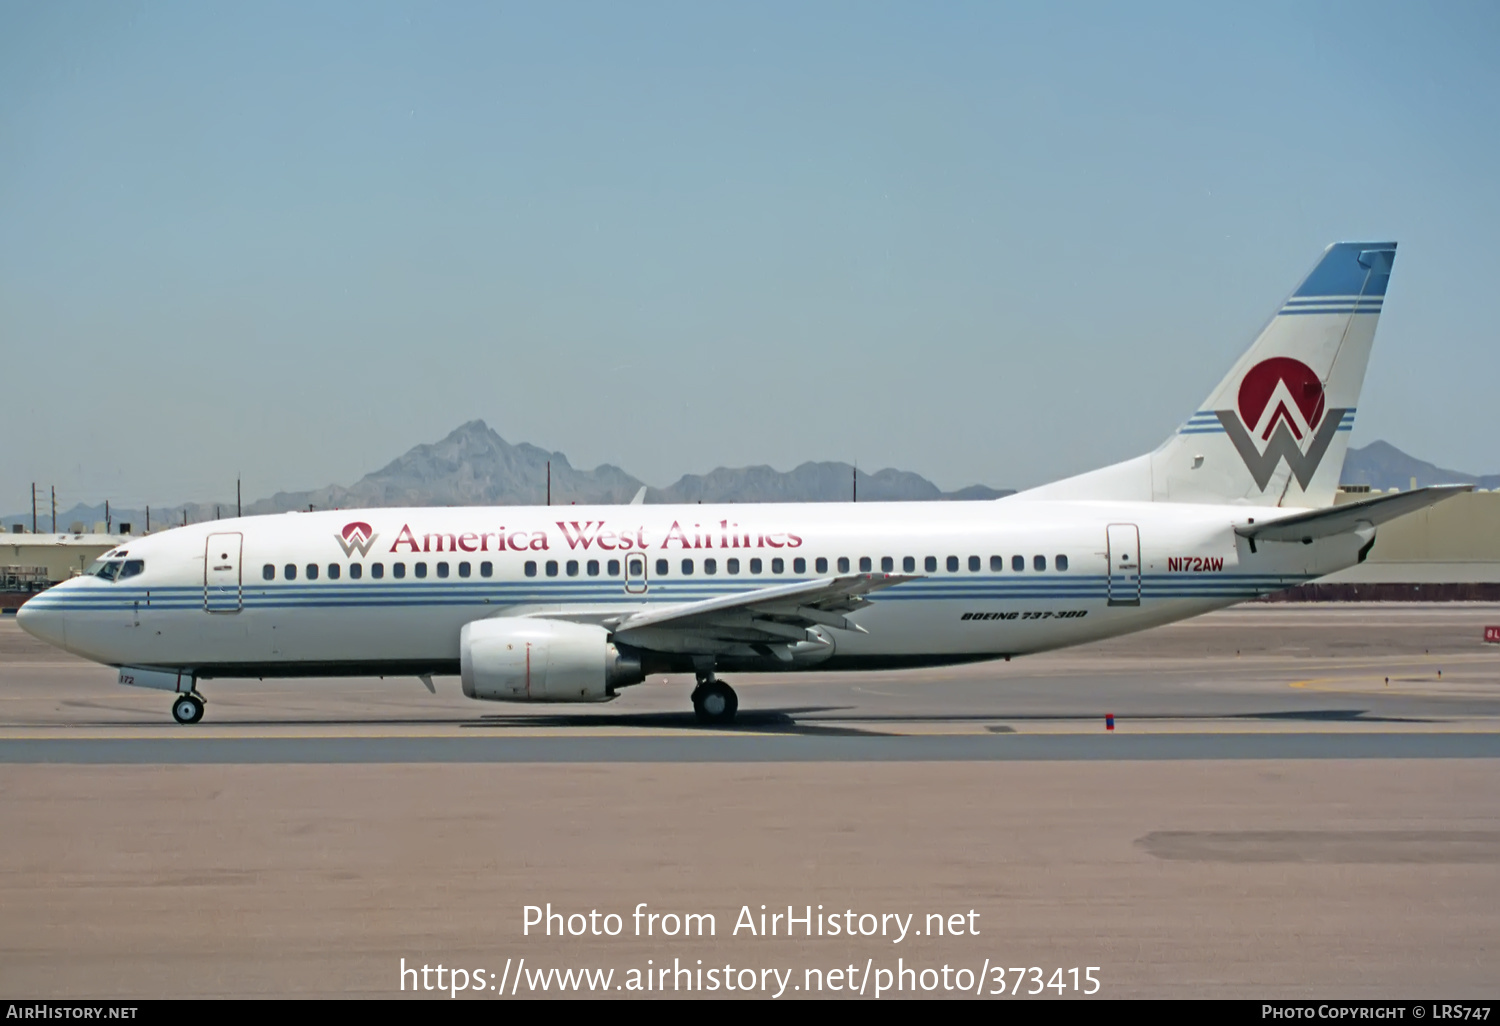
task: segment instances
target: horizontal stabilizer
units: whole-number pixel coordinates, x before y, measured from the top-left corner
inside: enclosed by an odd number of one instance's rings
[[[1372,527],[1410,513],[1429,507],[1460,493],[1472,491],[1473,485],[1463,484],[1427,487],[1399,493],[1383,495],[1270,521],[1239,525],[1234,529],[1238,535],[1257,541],[1302,542],[1354,532],[1364,526]]]

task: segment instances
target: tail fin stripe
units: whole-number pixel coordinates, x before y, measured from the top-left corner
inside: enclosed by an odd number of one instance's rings
[[[1319,314],[1329,315],[1374,314],[1381,313],[1379,308],[1370,308],[1362,306],[1358,308],[1350,307],[1346,308],[1310,309],[1283,309],[1279,315],[1296,315]]]

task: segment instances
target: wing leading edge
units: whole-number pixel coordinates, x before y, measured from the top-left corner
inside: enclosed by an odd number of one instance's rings
[[[698,601],[648,609],[605,622],[616,640],[653,649],[683,652],[769,654],[790,662],[802,647],[824,648],[832,644],[823,628],[863,632],[844,615],[871,604],[868,594],[915,579],[921,575],[861,574],[780,585]]]

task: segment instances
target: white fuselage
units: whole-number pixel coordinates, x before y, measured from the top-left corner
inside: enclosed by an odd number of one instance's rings
[[[1246,505],[1003,500],[984,502],[757,505],[492,507],[324,511],[231,519],[184,527],[128,542],[108,557],[142,561],[132,575],[115,580],[85,575],[32,598],[20,613],[27,630],[81,656],[110,665],[187,670],[204,677],[458,672],[462,626],[486,617],[539,615],[604,624],[649,606],[683,603],[784,583],[868,572],[920,575],[872,595],[871,604],[847,617],[865,631],[831,630],[832,654],[813,664],[822,669],[896,667],[1004,657],[1073,645],[1175,621],[1295,585],[1356,563],[1361,541],[1350,534],[1306,544],[1262,543],[1254,550],[1233,528],[1259,516],[1262,523],[1295,511]],[[671,651],[647,652],[652,669],[676,668]],[[801,664],[766,660],[764,670],[801,668]]]

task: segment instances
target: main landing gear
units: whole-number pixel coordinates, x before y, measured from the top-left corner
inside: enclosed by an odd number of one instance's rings
[[[711,671],[699,671],[697,678],[698,684],[690,697],[699,723],[722,725],[732,723],[737,713],[738,701],[735,691],[727,684],[717,679]]]
[[[191,692],[186,694],[178,695],[174,700],[172,707],[173,718],[180,724],[188,725],[197,723],[202,719],[205,709],[205,702],[201,695]]]

